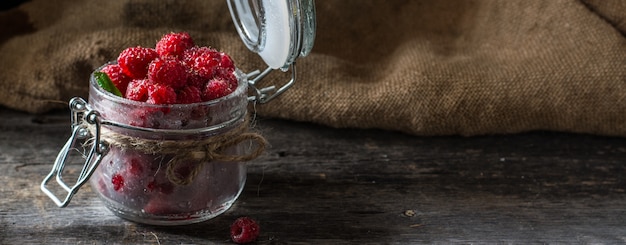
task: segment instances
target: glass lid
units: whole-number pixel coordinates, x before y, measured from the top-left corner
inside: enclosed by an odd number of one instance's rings
[[[316,29],[314,0],[227,0],[228,5],[236,28],[240,36],[247,48],[256,53],[262,58],[267,65],[273,69],[278,69],[287,70],[292,63],[300,56],[305,56],[311,51],[314,42]]]

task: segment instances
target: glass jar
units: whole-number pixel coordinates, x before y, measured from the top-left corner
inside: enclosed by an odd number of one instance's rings
[[[127,100],[107,92],[100,87],[92,74],[90,79],[88,103],[81,98],[74,98],[69,102],[72,113],[72,134],[59,153],[50,172],[41,183],[40,189],[60,207],[67,206],[75,193],[88,181],[110,210],[119,216],[136,222],[157,225],[180,225],[201,222],[212,218],[226,211],[238,197],[244,186],[246,175],[245,161],[253,159],[263,152],[265,141],[262,136],[248,131],[247,102],[265,103],[284,92],[296,82],[295,59],[304,56],[311,51],[316,32],[314,0],[226,0],[237,31],[247,47],[261,57],[268,66],[265,70],[246,73],[235,70],[238,81],[237,89],[227,96],[211,101],[192,104],[157,105]],[[80,146],[85,148],[84,163],[73,184],[63,177],[70,153]],[[291,70],[291,79],[282,85],[259,88],[257,83],[272,71],[278,69],[285,72]],[[59,186],[55,189],[47,187],[54,178]],[[58,191],[67,193],[63,200],[56,195]]]
[[[245,163],[208,159],[202,145],[213,138],[225,136],[237,137],[247,117],[247,83],[244,76],[239,75],[239,85],[233,93],[213,101],[190,104],[158,105],[124,99],[103,90],[97,83],[92,73],[90,81],[89,104],[93,110],[98,111],[101,122],[100,138],[109,144],[109,149],[89,180],[92,188],[115,214],[127,219],[142,223],[161,225],[174,225],[200,222],[216,216],[228,209],[236,199],[244,186],[246,175]],[[231,156],[240,156],[247,153],[243,139],[237,144],[233,144],[219,153]],[[219,140],[210,144],[231,144]],[[200,153],[200,157],[192,156]]]

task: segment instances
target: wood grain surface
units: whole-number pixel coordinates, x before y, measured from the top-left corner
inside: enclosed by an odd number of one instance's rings
[[[120,219],[105,208],[88,185],[82,188],[67,208],[59,208],[39,190],[39,183],[50,170],[54,159],[70,133],[69,111],[59,111],[36,116],[0,107],[0,244],[230,244],[229,225],[239,216],[251,216],[260,222],[262,232],[256,244],[368,244],[505,243],[626,244],[626,139],[552,132],[536,132],[520,134],[473,137],[418,137],[388,131],[359,129],[335,129],[307,123],[258,118],[255,127],[265,135],[271,146],[263,156],[249,164],[248,179],[243,193],[231,209],[217,218],[199,224],[173,227],[162,227],[142,225]]]

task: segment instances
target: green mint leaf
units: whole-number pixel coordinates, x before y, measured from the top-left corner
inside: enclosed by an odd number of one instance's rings
[[[105,90],[117,96],[123,97],[120,90],[116,87],[106,73],[102,72],[94,72],[94,75],[99,86],[103,88]]]

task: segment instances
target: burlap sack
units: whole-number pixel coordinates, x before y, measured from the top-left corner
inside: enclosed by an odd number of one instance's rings
[[[316,2],[318,33],[313,54],[298,61],[298,83],[271,103],[255,107],[260,115],[319,123],[336,127],[379,128],[419,135],[471,135],[513,133],[535,130],[548,130],[621,136],[626,136],[626,1],[618,0],[480,0],[396,1],[378,0],[320,0]],[[124,1],[74,0],[54,1],[32,0],[15,9],[0,13],[3,30],[0,35],[0,104],[37,114],[62,105],[50,101],[66,101],[75,96],[86,96],[89,72],[114,57],[126,46],[153,46],[162,34],[172,31],[188,31],[200,45],[211,45],[231,54],[244,71],[264,68],[260,59],[244,47],[233,27],[225,1],[128,0]],[[280,83],[290,76],[278,72],[267,79],[266,83]]]

